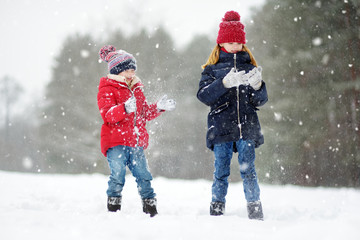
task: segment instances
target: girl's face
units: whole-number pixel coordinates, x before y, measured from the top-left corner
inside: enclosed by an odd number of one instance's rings
[[[242,51],[243,45],[243,44],[235,42],[232,42],[228,43],[223,43],[219,45],[222,47],[224,47],[227,52],[232,53],[236,53]]]
[[[133,79],[135,75],[135,70],[133,69],[129,69],[124,71],[120,73],[119,74],[119,75],[124,77],[127,82],[131,82]]]

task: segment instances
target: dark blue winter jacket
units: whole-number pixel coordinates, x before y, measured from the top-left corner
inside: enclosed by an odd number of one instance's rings
[[[265,82],[262,82],[261,88],[256,91],[250,86],[240,85],[239,87],[225,88],[223,83],[223,79],[228,72],[234,67],[239,71],[244,70],[248,72],[255,67],[251,63],[249,54],[243,51],[236,53],[236,67],[235,65],[234,54],[220,51],[219,61],[214,65],[207,65],[202,74],[197,95],[198,99],[205,104],[210,107],[210,111],[208,115],[208,129],[206,139],[207,143],[207,147],[213,150],[214,144],[238,141],[241,137],[245,140],[253,140],[256,148],[264,143],[264,138],[261,132],[261,129],[257,114],[257,107],[264,105],[268,99]]]

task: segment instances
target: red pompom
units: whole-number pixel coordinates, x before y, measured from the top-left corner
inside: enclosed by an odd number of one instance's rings
[[[107,45],[103,47],[102,47],[99,52],[99,55],[102,60],[107,62],[108,61],[107,57],[110,52],[115,52],[116,50],[117,49],[113,46],[111,45]]]
[[[221,20],[226,21],[240,21],[240,17],[239,13],[238,13],[235,11],[228,11],[227,13],[226,11],[224,18]]]

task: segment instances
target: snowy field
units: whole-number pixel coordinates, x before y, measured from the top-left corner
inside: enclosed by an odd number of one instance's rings
[[[211,182],[203,180],[174,180],[162,178],[154,178],[153,185],[157,194],[159,215],[153,218],[143,213],[133,176],[128,176],[123,195],[122,212],[110,213],[106,211],[106,198],[107,176],[99,175],[47,175],[0,172],[1,195],[0,200],[0,240],[35,239],[67,240],[132,239],[162,239],[166,240],[187,239],[207,240],[214,239],[274,240],[345,239],[360,239],[360,191],[352,189],[306,188],[302,187],[261,185],[265,221],[248,220],[241,183],[231,183],[227,199],[226,214],[219,217],[209,216],[209,204]]]

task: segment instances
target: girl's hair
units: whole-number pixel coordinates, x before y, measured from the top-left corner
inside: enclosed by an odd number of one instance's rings
[[[219,59],[220,51],[221,48],[219,44],[217,44],[212,51],[206,63],[203,65],[202,66],[203,70],[206,66],[210,65],[213,65],[217,63]],[[255,66],[256,67],[258,66],[256,61],[253,55],[248,47],[244,44],[243,47],[243,51],[247,52],[249,55],[251,60],[251,64]]]

